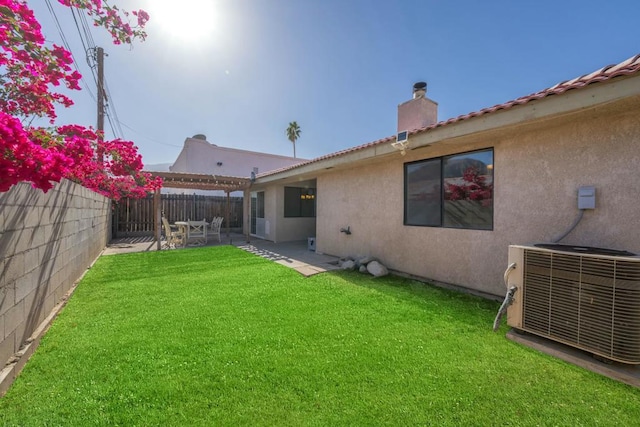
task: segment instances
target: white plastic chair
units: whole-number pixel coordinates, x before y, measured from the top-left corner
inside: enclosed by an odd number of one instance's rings
[[[183,232],[175,226],[172,227],[171,225],[165,217],[162,217],[162,222],[165,234],[165,242],[162,248],[167,249],[175,248],[179,246],[184,246],[185,242],[185,236]]]
[[[210,226],[209,234],[213,235],[218,237],[218,241],[221,242],[221,229],[222,223],[224,219],[223,217],[214,217],[211,223],[211,228]]]
[[[189,244],[200,245],[206,244],[207,240],[207,223],[204,219],[201,221],[188,221],[189,226],[188,229],[188,235],[187,239]]]

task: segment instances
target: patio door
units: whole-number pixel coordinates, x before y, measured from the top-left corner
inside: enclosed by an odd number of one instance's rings
[[[251,192],[251,235],[262,238],[266,237],[265,236],[265,220],[264,197],[264,191],[260,191],[258,192]]]

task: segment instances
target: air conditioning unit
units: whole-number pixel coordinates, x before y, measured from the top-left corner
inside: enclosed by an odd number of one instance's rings
[[[629,364],[640,364],[640,256],[628,252],[586,247],[541,244],[530,246],[513,245],[509,247],[509,263],[511,270],[506,281],[508,287],[517,287],[513,300],[507,311],[507,324],[513,328],[563,343],[611,360]]]

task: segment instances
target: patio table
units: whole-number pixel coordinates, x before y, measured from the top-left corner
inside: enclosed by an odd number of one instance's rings
[[[187,221],[176,221],[174,224],[179,227],[179,228],[184,234],[185,238],[185,242],[184,247],[185,245],[186,247],[189,242],[190,236],[190,229],[189,222]],[[209,223],[205,221],[204,223],[205,231]]]

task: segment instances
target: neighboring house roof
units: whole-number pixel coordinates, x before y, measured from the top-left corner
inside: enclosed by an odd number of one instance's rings
[[[538,92],[499,104],[430,125],[426,127],[410,131],[408,135],[413,135],[467,120],[472,118],[489,114],[521,105],[553,95],[561,94],[570,90],[580,89],[592,84],[605,82],[617,77],[633,75],[640,72],[640,53],[618,64],[609,65],[593,72],[576,78],[559,83],[551,87]],[[310,164],[337,157],[378,145],[395,141],[396,134],[368,143],[329,154],[298,164],[259,174],[258,177],[264,177],[298,168]]]

